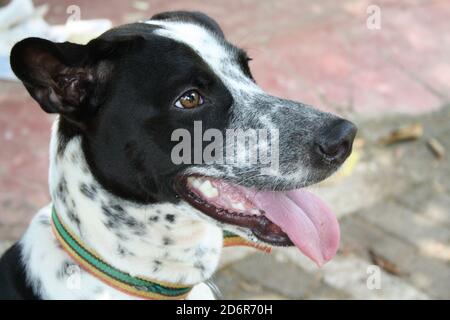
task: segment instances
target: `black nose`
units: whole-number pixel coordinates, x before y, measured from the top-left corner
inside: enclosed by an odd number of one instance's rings
[[[339,119],[334,121],[330,124],[323,128],[321,132],[316,139],[315,150],[318,155],[328,162],[343,163],[350,153],[351,153],[353,141],[355,137],[357,130],[356,126],[349,121],[343,119]]]

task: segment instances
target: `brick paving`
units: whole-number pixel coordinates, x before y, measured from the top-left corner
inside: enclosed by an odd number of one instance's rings
[[[210,1],[177,0],[170,1],[149,1],[148,9],[139,11],[133,1],[39,0],[35,4],[49,3],[50,9],[47,18],[50,23],[63,23],[67,17],[67,5],[80,5],[82,19],[107,18],[118,24],[144,19],[162,10],[191,9],[204,11],[220,22],[229,40],[246,49],[253,58],[252,65],[255,77],[262,87],[273,94],[302,101],[352,118],[360,127],[359,137],[365,141],[355,152],[360,161],[351,169],[314,189],[337,210],[342,226],[342,247],[336,259],[321,270],[317,270],[294,250],[277,250],[272,256],[261,256],[250,250],[227,249],[224,265],[216,277],[226,298],[450,298],[450,231],[450,190],[448,157],[450,152],[450,115],[448,107],[432,113],[449,103],[450,81],[450,22],[450,2],[443,0],[376,1],[381,9],[381,30],[366,29],[366,8],[372,2],[363,0],[323,1],[292,0],[274,1],[248,0]],[[21,235],[35,211],[49,201],[47,188],[48,146],[52,117],[42,112],[18,83],[0,82],[0,250]],[[418,141],[382,148],[376,142],[379,136],[398,126],[415,122],[423,122],[426,136]],[[401,274],[382,273],[382,290],[368,290],[366,285],[367,267],[372,263],[368,253],[369,249],[395,265]],[[447,158],[438,162],[424,143],[427,137],[436,137],[447,149]]]

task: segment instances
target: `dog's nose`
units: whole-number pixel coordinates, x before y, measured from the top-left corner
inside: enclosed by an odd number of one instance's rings
[[[343,119],[339,119],[326,126],[316,140],[315,147],[315,151],[325,160],[329,162],[341,163],[344,162],[351,152],[353,143],[357,130],[356,126],[351,122]]]

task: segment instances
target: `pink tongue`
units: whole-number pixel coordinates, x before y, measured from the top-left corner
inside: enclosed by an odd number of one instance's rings
[[[337,251],[340,239],[340,234],[339,225],[335,216],[322,200],[311,193],[303,190],[296,190],[285,192],[257,192],[252,200],[257,207],[265,211],[266,217],[281,228],[289,237],[292,242],[307,256],[313,260],[319,267],[328,261],[333,258]]]

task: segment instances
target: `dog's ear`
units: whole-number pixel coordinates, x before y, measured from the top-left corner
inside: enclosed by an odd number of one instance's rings
[[[205,27],[219,36],[219,37],[224,38],[224,34],[218,23],[215,20],[203,13],[195,11],[171,11],[169,12],[165,12],[154,15],[150,20],[157,20],[180,21],[193,22],[201,25]]]
[[[63,43],[58,43],[38,38],[28,38],[19,42],[12,48],[10,60],[12,69],[16,75],[23,83],[30,94],[39,104],[43,110],[49,113],[58,113],[73,120],[80,121],[95,113],[101,101],[101,91],[108,79],[108,60],[132,39],[108,40],[96,39],[85,45],[81,45],[67,42]]]
[[[70,43],[54,43],[50,41],[38,38],[28,38],[19,42],[12,48],[10,61],[12,69],[16,75],[23,83],[33,98],[39,103],[43,110],[49,113],[58,113],[66,115],[71,115],[85,110],[80,110],[86,106],[86,103],[93,85],[94,80],[92,67],[86,65],[88,58],[88,51],[86,46]]]

